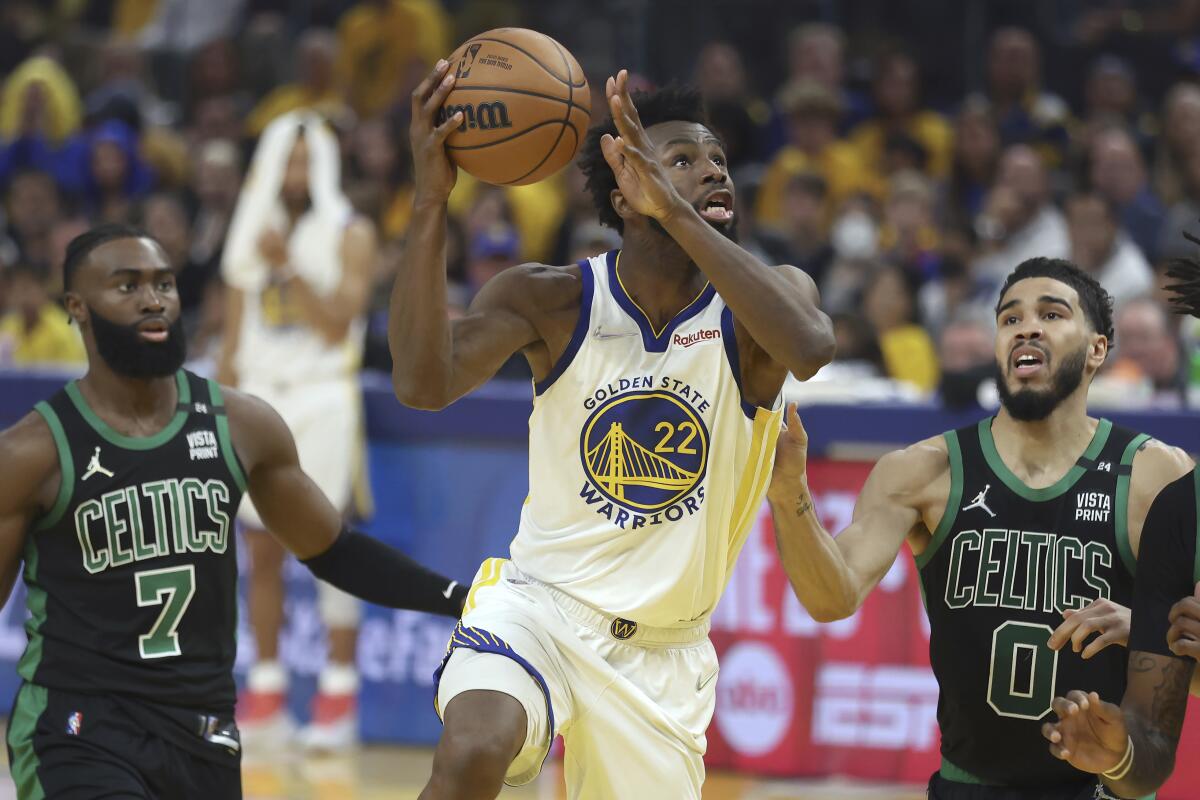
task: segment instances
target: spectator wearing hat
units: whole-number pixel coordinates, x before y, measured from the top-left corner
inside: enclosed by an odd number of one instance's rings
[[[843,107],[836,95],[824,86],[813,81],[801,81],[788,84],[780,92],[777,104],[786,115],[788,144],[778,152],[768,167],[757,200],[757,215],[763,224],[779,224],[782,219],[782,206],[784,190],[790,178],[804,171],[816,172],[825,182],[829,190],[825,211],[827,219],[851,195],[858,192],[875,192],[879,186],[858,149],[837,136],[837,128]]]

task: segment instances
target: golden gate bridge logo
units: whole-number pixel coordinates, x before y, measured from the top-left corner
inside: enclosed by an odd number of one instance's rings
[[[635,392],[616,396],[592,414],[581,435],[581,454],[586,475],[594,486],[609,499],[625,507],[644,512],[661,511],[686,496],[702,479],[707,463],[708,433],[697,413],[681,398],[666,392]]]

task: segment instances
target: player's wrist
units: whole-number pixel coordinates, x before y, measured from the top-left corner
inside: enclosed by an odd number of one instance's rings
[[[1122,780],[1132,769],[1134,758],[1134,746],[1131,735],[1127,735],[1125,746],[1117,761],[1108,769],[1100,773],[1101,777],[1106,780],[1116,782]]]

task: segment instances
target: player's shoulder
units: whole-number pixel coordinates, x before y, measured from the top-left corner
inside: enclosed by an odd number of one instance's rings
[[[555,266],[538,263],[524,263],[504,270],[490,280],[481,292],[481,296],[492,302],[502,302],[513,307],[531,311],[553,311],[579,302],[584,286],[582,267],[578,264],[566,266]]]
[[[1152,438],[1146,441],[1134,456],[1131,467],[1131,492],[1152,498],[1167,485],[1190,473],[1195,467],[1195,462],[1183,449]]]
[[[37,411],[30,411],[13,425],[0,431],[0,462],[5,465],[5,483],[11,485],[35,485],[45,480],[58,466],[58,454],[53,434],[46,420]]]
[[[880,459],[875,470],[899,486],[916,487],[928,486],[950,470],[949,448],[944,437],[940,435],[918,441],[903,448],[889,452]]]
[[[288,447],[292,439],[290,430],[277,411],[266,401],[254,395],[222,385],[221,389],[224,399],[233,445],[247,470],[251,469],[268,453],[276,451],[279,447]]]

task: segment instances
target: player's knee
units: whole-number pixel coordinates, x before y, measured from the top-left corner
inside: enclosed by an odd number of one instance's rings
[[[501,790],[505,774],[525,743],[527,724],[524,710],[516,699],[493,692],[468,692],[453,699],[446,709],[446,724],[435,755],[430,788],[438,791],[427,796],[460,800],[468,798],[493,798]]]
[[[445,731],[439,745],[434,764],[434,777],[442,780],[445,785],[469,791],[465,794],[455,794],[454,797],[490,797],[484,792],[500,790],[506,773],[520,746],[479,730],[461,732]]]

